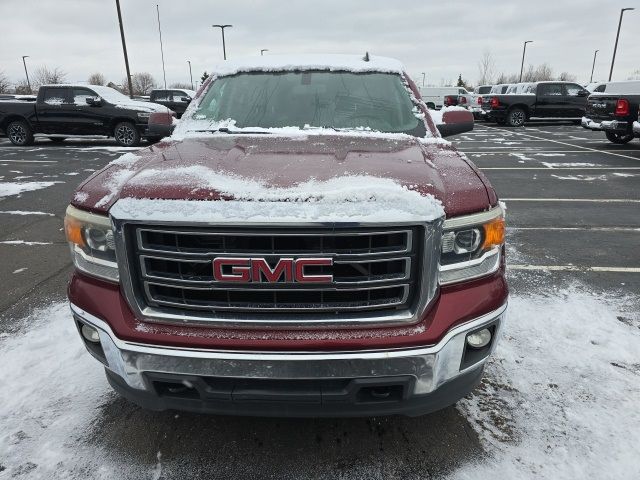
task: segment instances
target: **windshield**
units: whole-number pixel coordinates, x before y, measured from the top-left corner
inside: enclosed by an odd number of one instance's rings
[[[223,77],[215,80],[190,118],[197,121],[188,130],[201,129],[204,122],[220,122],[232,120],[237,128],[247,128],[320,127],[338,129],[369,129],[382,132],[405,133],[423,137],[426,133],[424,122],[416,116],[417,107],[413,104],[400,76],[396,74],[307,71],[303,72],[252,72]]]

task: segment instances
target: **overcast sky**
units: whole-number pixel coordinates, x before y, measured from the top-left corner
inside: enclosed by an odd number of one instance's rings
[[[427,83],[439,84],[443,81],[456,80],[459,73],[473,84],[478,80],[478,62],[484,50],[491,50],[498,72],[519,73],[523,40],[534,40],[527,48],[526,64],[548,62],[556,74],[565,71],[575,74],[580,82],[589,81],[594,49],[599,49],[594,79],[607,80],[620,8],[636,6],[638,10],[625,13],[614,73],[614,80],[624,80],[640,67],[640,1],[627,0],[445,1],[406,0],[401,2],[385,0],[298,0],[292,1],[258,0],[213,1],[199,0],[121,0],[131,72],[150,72],[161,83],[162,69],[155,5],[160,5],[167,83],[190,81],[187,60],[192,61],[194,80],[222,59],[220,31],[211,29],[214,23],[234,24],[226,33],[228,57],[257,55],[262,48],[270,49],[268,53],[371,53],[399,58],[413,77],[421,82],[421,71],[426,73]],[[33,72],[39,65],[58,66],[65,70],[69,82],[85,81],[91,72],[102,72],[109,79],[119,84],[126,77],[114,0],[24,0],[20,2],[0,0],[1,26],[0,69],[14,82],[24,79],[21,55],[29,55],[27,66]]]

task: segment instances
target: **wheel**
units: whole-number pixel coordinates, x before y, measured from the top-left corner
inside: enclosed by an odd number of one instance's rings
[[[514,127],[519,127],[523,126],[526,120],[526,116],[525,111],[517,107],[510,110],[507,116],[506,121],[509,126]]]
[[[6,133],[10,140],[14,145],[21,146],[27,146],[33,144],[34,140],[33,132],[31,128],[26,121],[22,120],[14,120],[7,126]]]
[[[140,134],[138,130],[134,124],[130,122],[120,122],[115,126],[114,131],[114,136],[117,143],[122,146],[128,147],[137,146],[140,144],[141,138]]]
[[[61,143],[67,138],[63,137],[51,137],[48,139],[54,143]]]
[[[634,138],[634,134],[620,134],[612,132],[605,132],[607,139],[611,142],[617,144],[625,144],[629,142]]]

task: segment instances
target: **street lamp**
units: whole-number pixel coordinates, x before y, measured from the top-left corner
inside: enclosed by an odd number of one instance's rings
[[[595,65],[597,53],[599,52],[599,50],[595,50],[593,60],[592,70],[590,79],[590,83],[594,82],[593,81],[593,76]]]
[[[519,82],[522,82],[523,69],[525,56],[526,51],[526,47],[528,43],[533,43],[533,41],[525,41],[524,44],[523,49],[523,53],[521,67],[520,77]]]
[[[194,86],[193,82],[192,71],[191,63],[188,59],[187,62],[189,65],[190,78],[191,84],[191,89],[194,90]]]
[[[157,9],[157,18],[159,34],[161,53],[162,65],[163,71],[164,87],[165,91],[167,87],[166,80],[166,75],[163,48],[160,19],[159,10],[159,6],[158,4],[156,5]]]
[[[424,72],[422,72],[422,87],[426,86],[425,85],[425,81],[426,73]]]
[[[127,52],[124,32],[121,12],[119,0],[116,0],[116,5],[119,23],[120,32],[123,50],[126,69],[129,92],[130,98],[133,98],[133,90],[130,71]]]
[[[633,10],[636,8],[623,8],[620,12],[619,24],[618,27],[617,32],[613,54],[612,58],[610,72],[608,81],[609,80],[611,82],[614,65],[616,54],[618,43],[622,20],[624,12],[628,10]]]
[[[269,49],[261,49],[260,52],[261,56],[263,56],[263,54],[265,51],[269,51]]]
[[[227,24],[223,24],[223,25],[219,24],[215,24],[211,26],[214,28],[220,28],[221,30],[222,38],[223,52],[223,56],[224,60],[226,60],[226,56],[225,35],[225,28],[229,28],[233,26],[233,25]]]
[[[24,68],[28,86],[29,92],[30,95],[32,92],[30,82],[28,75],[25,58],[29,58],[29,56],[22,56]]]

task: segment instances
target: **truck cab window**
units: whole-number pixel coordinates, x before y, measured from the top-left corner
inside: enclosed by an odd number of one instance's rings
[[[68,103],[67,96],[67,90],[62,88],[45,88],[43,99],[43,103],[53,106],[60,105],[64,103]]]
[[[89,98],[94,98],[99,96],[96,93],[88,89],[84,88],[74,88],[72,91],[73,103],[79,106],[87,106],[86,99]]]
[[[562,96],[563,92],[562,85],[560,84],[540,84],[538,92],[540,96]]]
[[[579,91],[581,91],[585,89],[579,85],[575,84],[567,84],[566,86],[565,84],[566,90],[566,95],[573,96],[578,96]]]

